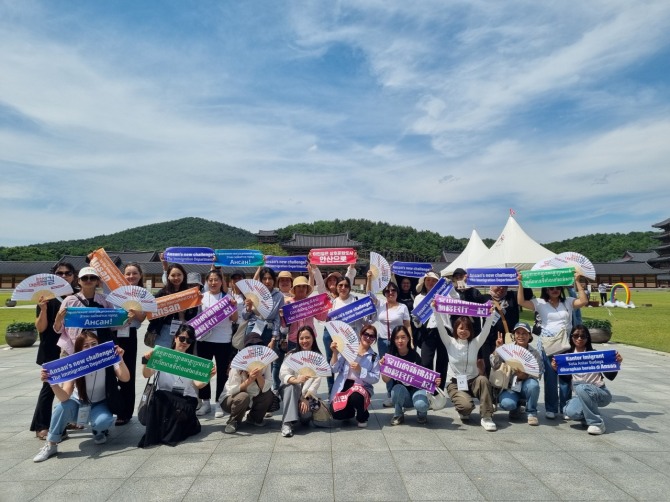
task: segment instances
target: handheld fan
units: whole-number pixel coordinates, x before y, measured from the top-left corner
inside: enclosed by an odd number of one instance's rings
[[[496,351],[509,367],[515,370],[519,370],[534,376],[539,376],[539,366],[537,361],[530,351],[516,344],[506,344],[497,348]]]
[[[143,287],[127,285],[129,286],[122,286],[114,290],[107,295],[107,300],[114,305],[122,308],[127,311],[131,310],[146,312],[157,312],[158,309],[155,297],[147,290]]]
[[[257,368],[264,368],[278,358],[277,354],[271,349],[265,346],[259,345],[253,345],[240,350],[238,353],[233,359],[230,367],[245,371],[250,372]]]
[[[359,339],[353,328],[344,322],[335,320],[326,322],[325,325],[332,338],[333,341],[337,343],[338,351],[349,363],[356,361],[359,345]]]
[[[372,274],[371,291],[376,293],[384,289],[389,283],[391,276],[391,268],[387,260],[379,254],[374,252],[370,252],[370,270]]]
[[[262,317],[265,318],[270,314],[274,305],[271,293],[264,284],[259,281],[251,279],[237,281],[236,285],[245,298],[251,300],[254,304],[255,309],[259,312]]]
[[[37,274],[29,277],[20,282],[16,287],[11,297],[12,300],[26,300],[38,302],[41,296],[47,299],[68,295],[73,293],[72,287],[65,279],[53,274]]]
[[[326,377],[332,375],[332,372],[325,356],[319,353],[311,351],[299,351],[290,354],[285,359],[285,364],[299,375],[305,375],[312,378],[315,377]]]

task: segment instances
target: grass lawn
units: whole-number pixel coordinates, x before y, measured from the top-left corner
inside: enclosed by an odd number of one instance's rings
[[[596,307],[582,308],[582,319],[608,319],[612,325],[612,336],[611,341],[647,348],[670,353],[670,290],[656,290],[632,289],[631,294],[631,302],[637,306],[633,309]],[[533,324],[533,313],[524,310],[521,315],[522,319]],[[651,304],[651,307],[643,307],[642,304]]]

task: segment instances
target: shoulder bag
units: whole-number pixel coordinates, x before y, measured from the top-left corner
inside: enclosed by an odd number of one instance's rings
[[[156,389],[159,371],[152,376],[153,380],[150,378],[148,380],[140,400],[137,413],[140,424],[146,426],[147,424],[148,410]]]

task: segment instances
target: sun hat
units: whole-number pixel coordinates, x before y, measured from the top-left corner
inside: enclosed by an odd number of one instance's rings
[[[293,296],[295,294],[294,289],[297,286],[307,286],[308,290],[306,297],[307,296],[308,296],[312,293],[313,289],[309,284],[309,282],[307,278],[303,276],[299,276],[292,280],[294,281],[293,282],[292,287],[291,286],[290,292]]]
[[[91,275],[99,278],[100,277],[98,273],[95,268],[88,266],[90,267],[84,267],[80,270],[78,274],[78,278],[81,278],[85,276],[91,276]]]
[[[432,271],[428,271],[424,276],[420,278],[416,287],[416,291],[417,293],[421,293],[426,278],[432,278],[439,281],[440,277],[434,272]]]

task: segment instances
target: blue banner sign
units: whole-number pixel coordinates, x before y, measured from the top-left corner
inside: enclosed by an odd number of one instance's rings
[[[556,355],[553,356],[556,361],[558,367],[557,371],[559,375],[567,374],[608,372],[620,370],[620,365],[616,360],[616,350],[606,350],[604,351],[596,351],[578,352]]]
[[[451,282],[447,282],[445,278],[442,276],[439,280],[420,302],[412,311],[412,315],[418,317],[423,324],[429,319],[433,312],[431,304],[436,294],[444,296],[448,294],[452,287]]]
[[[189,264],[212,265],[214,258],[214,250],[206,247],[170,247],[165,250],[163,257],[165,261],[182,264]]]
[[[109,341],[63,358],[42,364],[42,368],[48,372],[48,384],[58,384],[76,379],[96,371],[121,362],[121,357],[116,354],[114,342]]]
[[[273,256],[269,255],[265,257],[265,265],[277,272],[283,271],[296,272],[306,272],[308,261],[307,256]]]
[[[518,286],[517,271],[514,267],[510,268],[471,268],[467,269],[467,277],[466,281],[468,286],[510,286],[514,287]]]
[[[376,313],[376,308],[370,297],[367,296],[362,298],[336,310],[331,311],[328,315],[328,319],[331,321],[336,320],[347,323],[351,323],[366,316],[371,315]]]
[[[228,267],[237,267],[235,266],[246,267],[260,266],[264,265],[264,257],[260,250],[240,249],[241,250],[226,249],[218,249],[214,251],[216,259],[214,265]]]
[[[128,312],[123,309],[105,308],[73,307],[67,307],[64,323],[65,327],[70,328],[81,328],[94,330],[98,328],[107,328],[125,325],[128,318]]]
[[[404,262],[394,261],[391,266],[391,270],[393,274],[405,277],[416,278],[421,278],[428,272],[432,270],[432,266],[430,263]]]

